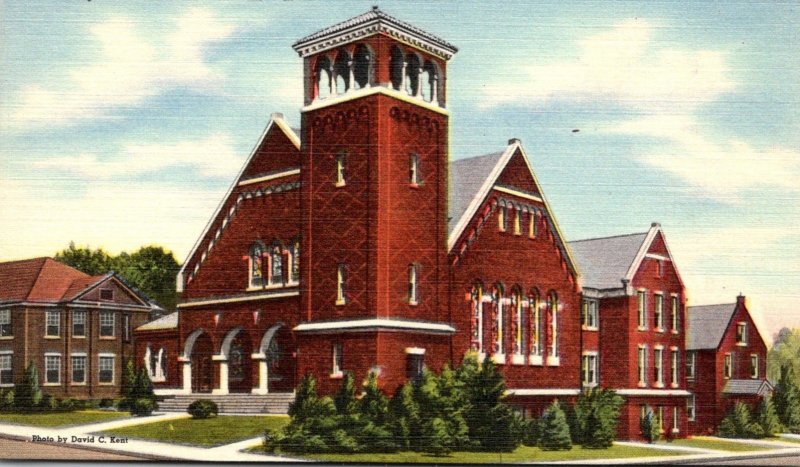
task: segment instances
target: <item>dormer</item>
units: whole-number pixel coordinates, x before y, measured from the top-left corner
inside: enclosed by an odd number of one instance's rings
[[[400,98],[443,108],[446,100],[446,63],[458,49],[452,44],[409,24],[396,19],[374,7],[368,12],[310,35],[296,42],[293,47],[304,60],[304,105],[323,105],[376,92],[385,92]]]

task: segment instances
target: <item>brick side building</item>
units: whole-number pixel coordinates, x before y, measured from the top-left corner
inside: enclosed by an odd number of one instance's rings
[[[745,296],[739,295],[735,303],[689,307],[688,312],[687,358],[686,363],[688,389],[692,392],[688,402],[689,429],[692,434],[712,434],[729,409],[737,402],[745,402],[754,409],[761,398],[771,393],[773,386],[766,378],[767,350],[766,344],[748,311]]]
[[[134,358],[133,328],[146,322],[150,313],[160,308],[114,273],[97,276],[90,276],[49,258],[37,258],[28,260],[0,263],[0,387],[11,387],[22,382],[25,369],[31,361],[36,364],[40,379],[39,383],[44,393],[63,398],[94,399],[119,397],[123,364],[127,359]]]

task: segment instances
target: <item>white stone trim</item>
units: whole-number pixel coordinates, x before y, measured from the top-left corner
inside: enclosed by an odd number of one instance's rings
[[[493,188],[494,190],[515,196],[530,200],[537,202],[542,203],[542,198],[534,196],[514,189],[496,185],[494,185]]]
[[[413,347],[406,347],[404,350],[406,354],[419,355],[423,355],[427,352],[425,348]]]
[[[685,390],[663,389],[615,389],[615,392],[620,395],[627,396],[687,396],[691,394]]]
[[[549,356],[549,354],[546,358],[546,365],[549,366],[559,366],[560,364],[560,357],[556,356]]]
[[[512,364],[517,365],[523,365],[526,363],[525,360],[525,355],[519,354],[512,354]]]
[[[551,389],[535,389],[526,388],[522,389],[510,389],[506,390],[506,395],[511,396],[566,396],[577,395],[580,393],[580,389],[555,388]]]
[[[369,87],[350,91],[344,94],[333,96],[323,99],[316,99],[310,104],[301,109],[301,113],[305,113],[349,101],[377,94],[381,94],[395,98],[424,108],[446,116],[450,115],[449,111],[446,109],[400,91],[390,88],[382,86],[373,86]]]
[[[541,355],[529,355],[528,360],[530,365],[541,366],[543,365],[543,359]]]
[[[89,355],[85,352],[73,352],[69,354],[72,357],[86,357]],[[1,351],[0,353],[2,353]]]
[[[97,356],[100,357],[115,358],[117,354],[113,353],[98,353]]]
[[[238,186],[242,186],[272,180],[289,176],[296,175],[300,175],[300,167],[295,169],[291,169],[259,177],[243,180],[238,183]]]
[[[299,291],[297,290],[279,293],[269,293],[222,299],[214,299],[183,303],[177,305],[177,308],[185,308],[209,305],[214,305],[263,299],[280,298],[296,296],[299,296]]]
[[[650,259],[654,259],[662,261],[671,261],[671,258],[662,255],[651,253],[647,253],[643,256]]]
[[[314,322],[309,322],[301,324],[295,327],[292,331],[299,332],[337,332],[353,330],[367,330],[390,329],[433,332],[434,333],[454,333],[456,329],[451,326],[446,324],[429,322],[401,320],[381,318],[375,318],[371,319],[362,319],[338,321]]]

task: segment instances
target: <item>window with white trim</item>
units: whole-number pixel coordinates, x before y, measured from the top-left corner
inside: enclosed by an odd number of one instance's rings
[[[675,433],[679,432],[679,410],[677,406],[673,406],[672,415],[672,432]]]
[[[418,352],[407,353],[406,358],[406,377],[409,381],[418,382],[422,378],[425,366],[424,359],[424,353]]]
[[[654,294],[654,314],[655,328],[659,331],[663,330],[663,294]]]
[[[99,315],[100,337],[114,337],[115,320],[115,316],[114,312],[110,311],[100,311]]]
[[[750,359],[750,367],[751,365],[750,372],[750,377],[753,379],[757,379],[759,376],[759,358],[758,354],[751,354]]]
[[[251,246],[248,259],[249,273],[249,288],[263,287],[266,283],[265,278],[264,263],[263,265],[265,255],[264,246],[261,242],[254,242]]]
[[[543,347],[542,328],[540,304],[538,292],[533,292],[529,298],[530,321],[531,325],[531,347],[530,351],[532,356],[541,356],[543,352]]]
[[[638,328],[642,329],[646,328],[647,323],[646,314],[646,290],[639,290],[637,293],[637,301],[638,323]]]
[[[521,211],[518,209],[514,209],[514,215],[515,213],[514,222],[514,234],[517,235],[521,235]]]
[[[724,362],[723,375],[725,379],[730,379],[732,376],[732,354],[730,353],[726,353],[724,357]]]
[[[347,270],[345,264],[337,264],[337,274],[336,278],[337,282],[336,295],[336,305],[345,305],[347,300],[346,295],[346,290]]]
[[[671,319],[671,323],[672,331],[676,333],[679,331],[679,319],[680,315],[679,300],[677,296],[671,296],[671,313],[672,311]]]
[[[284,275],[283,246],[279,241],[275,240],[270,247],[270,274],[269,283],[273,285],[282,285],[284,282]]]
[[[416,154],[411,154],[410,159],[410,184],[413,186],[418,186],[420,181],[419,172],[419,156]]]
[[[598,374],[598,355],[595,353],[588,353],[582,356],[582,382],[584,386],[595,386],[598,382],[597,378]]]
[[[532,210],[529,214],[529,225],[528,234],[529,238],[534,238],[538,235],[537,217],[536,213]]]
[[[495,318],[494,322],[495,330],[495,340],[493,344],[493,353],[503,355],[506,353],[503,345],[504,339],[504,295],[502,287],[496,286],[494,290],[493,297],[495,313]]]
[[[686,378],[692,380],[695,378],[696,366],[696,352],[692,351],[688,351],[686,354]]]
[[[671,372],[671,382],[672,386],[677,386],[679,383],[679,355],[677,349],[673,349],[670,354]]]
[[[479,353],[483,353],[483,288],[482,284],[478,283],[473,286],[470,297],[471,299],[472,323],[472,348]]]
[[[584,299],[582,303],[582,324],[585,328],[592,329],[598,329],[598,300],[592,299]]]
[[[747,341],[747,322],[737,322],[736,341],[737,345],[746,345]]]
[[[514,315],[513,319],[515,324],[513,331],[514,331],[514,355],[520,356],[524,355],[526,342],[525,341],[525,318],[523,310],[523,304],[522,293],[520,289],[516,288],[512,293],[512,311]]]
[[[656,347],[654,350],[654,378],[656,386],[663,386],[663,349]]]
[[[332,370],[331,374],[335,376],[343,374],[343,347],[341,343],[335,343],[332,347]]]
[[[113,356],[99,356],[98,375],[98,383],[113,383],[114,377],[114,360],[115,360]]]
[[[692,392],[689,396],[687,400],[687,417],[688,421],[695,421],[696,415],[696,405],[695,396]]]
[[[559,357],[559,345],[558,322],[559,302],[558,297],[555,292],[551,292],[549,299],[549,309],[551,322],[550,330],[550,344],[549,355],[555,357]]]
[[[642,345],[638,346],[638,356],[637,360],[638,372],[638,382],[639,386],[646,386],[647,382],[646,373],[647,375],[647,347]]]
[[[60,337],[60,311],[46,311],[46,337]]]
[[[418,293],[418,264],[410,264],[408,272],[409,276],[408,279],[408,303],[411,305],[417,305],[419,296]]]
[[[56,384],[60,383],[61,355],[45,355],[45,383],[50,384]]]
[[[291,253],[290,257],[291,263],[291,281],[296,283],[299,282],[300,274],[300,252],[301,248],[300,243],[300,239],[296,237],[291,243]]]
[[[86,337],[86,312],[81,310],[73,310],[72,313],[72,337]]]
[[[87,357],[83,355],[72,355],[71,360],[72,375],[71,382],[75,384],[82,384],[86,383],[86,361]]]
[[[0,384],[5,386],[9,385],[13,385],[13,377],[12,358],[12,354],[8,353],[3,353],[5,354],[0,354]]]
[[[507,207],[500,205],[502,206],[498,206],[498,227],[501,232],[507,231]]]
[[[13,336],[12,320],[11,309],[2,309],[0,312],[0,337],[8,337]]]
[[[664,432],[664,406],[657,406],[658,422],[659,432],[662,433]]]
[[[346,153],[342,152],[336,155],[336,179],[335,186],[341,187],[346,185]]]

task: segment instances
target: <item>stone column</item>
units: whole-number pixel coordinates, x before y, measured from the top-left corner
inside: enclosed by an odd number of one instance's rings
[[[228,363],[226,355],[212,355],[212,361],[217,361],[219,364],[219,388],[212,389],[212,395],[226,395],[229,393],[228,386]]]
[[[192,376],[191,359],[184,357],[179,357],[178,359],[179,363],[182,363],[182,380],[183,386],[181,392],[183,394],[191,394],[192,388]]]
[[[263,353],[258,354],[252,354],[251,357],[258,365],[258,382],[252,389],[252,394],[264,395],[268,394],[268,367],[266,357]]]

